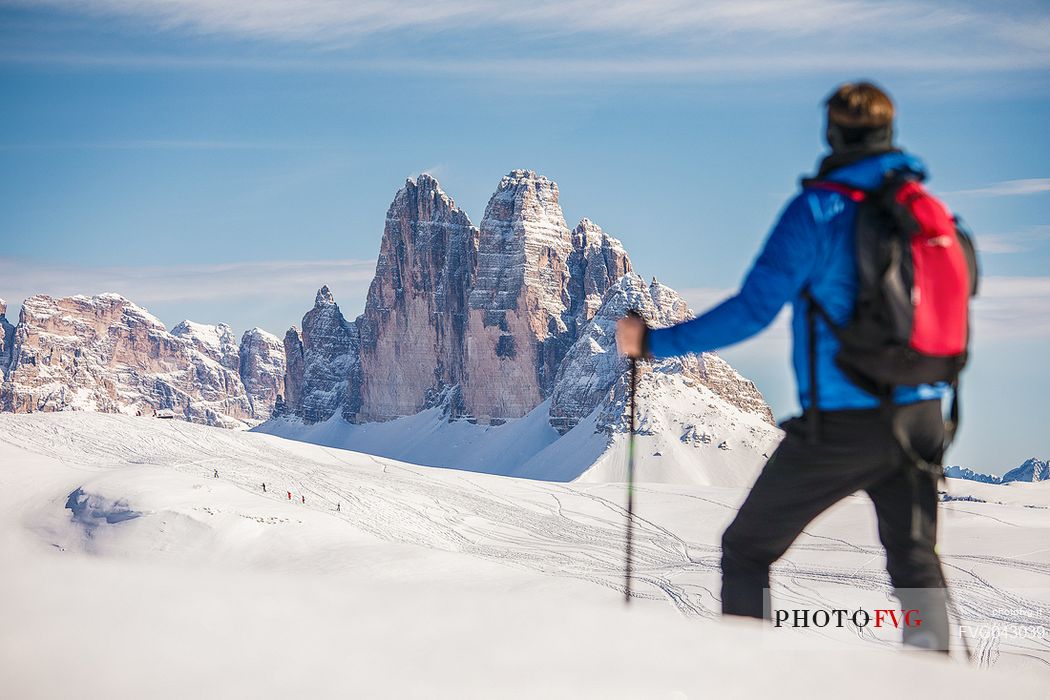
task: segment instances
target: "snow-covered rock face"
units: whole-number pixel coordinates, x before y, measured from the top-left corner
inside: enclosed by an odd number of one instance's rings
[[[273,421],[260,430],[328,444],[340,434],[352,448],[423,463],[546,479],[624,480],[623,456],[628,428],[626,362],[615,350],[615,325],[631,309],[638,311],[655,327],[676,324],[692,314],[677,292],[654,280],[647,285],[634,273],[623,245],[586,218],[570,231],[564,222],[555,183],[530,171],[514,171],[502,179],[478,229],[427,174],[405,184],[389,207],[377,266],[363,315],[347,324],[325,287],[304,322],[302,336],[293,328],[286,336],[285,407],[303,421]],[[638,391],[639,444],[648,452],[637,457],[642,480],[735,485],[748,484],[781,436],[758,389],[713,353],[640,364]],[[333,432],[332,424],[310,426],[335,414],[339,400],[343,418],[355,424]]]
[[[273,412],[278,398],[284,394],[285,354],[283,342],[273,335],[257,327],[245,332],[242,336],[239,351],[239,373],[252,409],[253,418],[260,420],[267,420]]]
[[[375,276],[369,290],[364,314],[356,321],[361,337],[361,400],[355,421],[385,420],[415,413],[429,405],[449,387],[460,384],[464,378],[466,323],[466,309],[476,264],[478,232],[468,218],[440,188],[436,180],[425,173],[399,190],[388,210]]]
[[[286,368],[284,409],[311,423],[327,419],[339,408],[348,421],[362,423],[406,417],[442,402],[446,417],[496,424],[524,416],[551,398],[550,424],[566,433],[607,399],[626,365],[615,353],[613,328],[628,308],[638,308],[659,326],[681,321],[691,313],[677,293],[654,280],[648,287],[631,273],[631,263],[621,243],[587,218],[570,231],[565,224],[556,183],[531,171],[514,170],[502,179],[477,229],[429,174],[406,182],[389,206],[376,270],[363,313],[353,324],[346,321],[324,287],[314,308],[304,319],[301,337],[293,328],[285,338]],[[770,411],[753,385],[713,355],[704,359],[686,358],[674,365],[733,407],[771,421]]]
[[[627,254],[620,241],[608,235],[596,224],[584,217],[572,232],[573,252],[570,258],[570,314],[575,320],[579,329],[593,317],[601,305],[604,296],[611,286],[631,270],[631,265]]]
[[[627,360],[618,354],[615,344],[615,323],[630,310],[638,312],[654,327],[668,326],[686,319],[692,314],[686,304],[676,292],[654,280],[647,286],[637,274],[628,273],[607,291],[598,310],[567,354],[558,371],[550,409],[550,424],[562,434],[572,429],[595,410],[601,408],[596,430],[611,433],[625,431],[626,387],[623,381],[628,365]],[[773,422],[771,411],[754,384],[740,376],[722,359],[710,352],[698,357],[690,355],[654,363],[639,363],[639,395],[653,393],[648,399],[660,402],[671,397],[659,397],[659,387],[648,385],[657,381],[660,375],[677,376],[687,380],[686,386],[705,387],[729,409],[757,416],[768,424]],[[682,416],[688,423],[682,431],[695,435],[702,419],[688,422],[689,416]]]
[[[531,171],[515,170],[504,177],[488,204],[480,228],[476,281],[469,297],[466,369],[469,380],[461,389],[466,412],[481,421],[521,417],[546,398],[552,388],[557,367],[572,341],[576,329],[568,327],[566,316],[571,306],[569,261],[574,252],[573,241],[559,205],[557,184]]]
[[[171,334],[175,336],[191,342],[198,351],[214,360],[223,366],[234,371],[238,370],[240,360],[238,345],[232,330],[227,324],[222,323],[214,325],[202,324],[187,320],[183,320],[171,329]]]
[[[948,466],[944,468],[944,476],[948,478],[960,479],[979,482],[983,483],[998,484],[1002,483],[1002,477],[976,472],[968,468],[957,466]]]
[[[279,407],[275,408],[275,414],[295,414],[301,403],[305,363],[302,337],[299,329],[293,326],[286,332],[283,342],[285,359],[284,394]]]
[[[328,286],[323,286],[317,293],[314,306],[303,318],[301,335],[293,327],[286,335],[284,344],[287,355],[285,410],[309,422],[325,421],[340,410],[347,417],[354,415],[359,410],[361,377],[359,355],[359,338],[356,324],[346,321]]]
[[[1050,461],[1031,458],[1018,467],[1007,472],[1002,478],[1002,484],[1019,481],[1024,482],[1041,482],[1050,481]]]
[[[586,218],[570,233],[562,215],[555,183],[530,171],[516,170],[504,177],[488,205],[479,230],[428,174],[406,183],[389,207],[377,266],[363,315],[356,321],[361,343],[361,392],[358,411],[344,410],[344,415],[358,423],[410,415],[444,400],[451,417],[465,416],[484,424],[522,417],[550,395],[559,364],[584,324],[595,314],[604,293],[631,267],[622,245]]]
[[[256,422],[239,374],[239,361],[229,361],[230,347],[224,337],[229,327],[180,324],[180,334],[169,333],[159,320],[118,294],[104,294],[92,297],[80,296],[61,298],[39,295],[26,299],[14,331],[7,376],[0,393],[3,410],[18,412],[84,410],[151,415],[157,410],[170,409],[179,417],[205,424],[234,427]],[[237,358],[237,345],[232,344],[233,357]]]
[[[640,277],[633,273],[623,276],[606,294],[600,306],[591,320],[582,330],[579,338],[567,353],[559,369],[552,398],[550,413],[551,426],[563,434],[573,428],[599,405],[628,366],[627,360],[617,352],[615,344],[615,329],[617,321],[630,310],[639,311],[651,324],[668,325],[684,317],[686,308],[677,309],[667,298],[661,306],[654,304],[653,296]]]

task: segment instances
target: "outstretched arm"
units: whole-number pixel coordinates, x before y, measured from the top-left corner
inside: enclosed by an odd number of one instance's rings
[[[646,335],[646,349],[655,358],[664,358],[682,354],[706,352],[737,343],[759,332],[773,321],[784,304],[798,294],[808,281],[816,264],[818,247],[816,219],[812,208],[817,202],[810,194],[804,192],[789,203],[768,237],[763,249],[746,276],[738,293],[696,318],[668,328],[650,330]]]

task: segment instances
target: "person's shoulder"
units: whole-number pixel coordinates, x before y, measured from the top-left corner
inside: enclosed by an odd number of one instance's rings
[[[833,190],[813,186],[809,181],[803,181],[800,185],[799,189],[787,202],[784,207],[784,213],[810,220],[822,219],[822,211],[829,202],[833,202],[841,198],[842,194]]]
[[[871,190],[877,188],[889,173],[907,174],[922,179],[927,178],[927,170],[922,160],[913,154],[902,150],[895,150],[870,156],[831,171],[823,179],[827,181],[865,190]]]

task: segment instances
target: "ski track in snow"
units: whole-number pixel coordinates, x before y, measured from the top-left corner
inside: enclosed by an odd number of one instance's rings
[[[8,442],[90,472],[144,464],[210,480],[216,468],[221,479],[264,498],[286,501],[289,489],[298,505],[305,494],[305,508],[321,510],[383,540],[457,552],[554,576],[577,579],[622,592],[624,511],[623,486],[550,483],[417,466],[354,452],[290,442],[268,436],[203,427],[175,421],[98,416],[89,421],[15,418],[2,421]],[[646,511],[646,500],[697,500],[697,516],[727,515],[735,507],[718,497],[728,497],[725,489],[703,496],[643,486],[636,488],[641,512],[635,516],[634,597],[671,603],[685,616],[707,618],[718,616],[719,529],[713,529],[708,540],[688,539],[661,523],[662,512],[654,507]],[[965,622],[992,625],[992,634],[970,641],[975,661],[982,666],[994,665],[1006,654],[1029,657],[1050,669],[1050,639],[1005,640],[996,625],[1048,626],[1050,603],[1021,596],[994,583],[1020,571],[1050,578],[1050,562],[959,552],[942,557],[958,613]],[[891,590],[881,563],[882,548],[813,530],[812,524],[784,559],[773,566],[774,598],[813,606],[856,608],[848,602],[857,590],[877,594]],[[971,513],[943,503],[942,508],[964,516],[990,518],[1004,526],[1023,527],[983,513]],[[860,637],[878,645],[896,644],[863,629]],[[98,421],[114,421],[113,430],[98,430]],[[829,584],[842,596],[828,600]],[[813,564],[832,555],[835,564]],[[704,491],[701,486],[681,490]]]

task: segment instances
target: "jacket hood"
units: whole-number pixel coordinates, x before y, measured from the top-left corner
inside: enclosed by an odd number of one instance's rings
[[[861,189],[874,189],[881,184],[886,173],[893,172],[911,174],[924,181],[928,175],[925,165],[919,158],[903,151],[894,151],[869,157],[835,169],[825,175],[822,179],[841,183]]]

